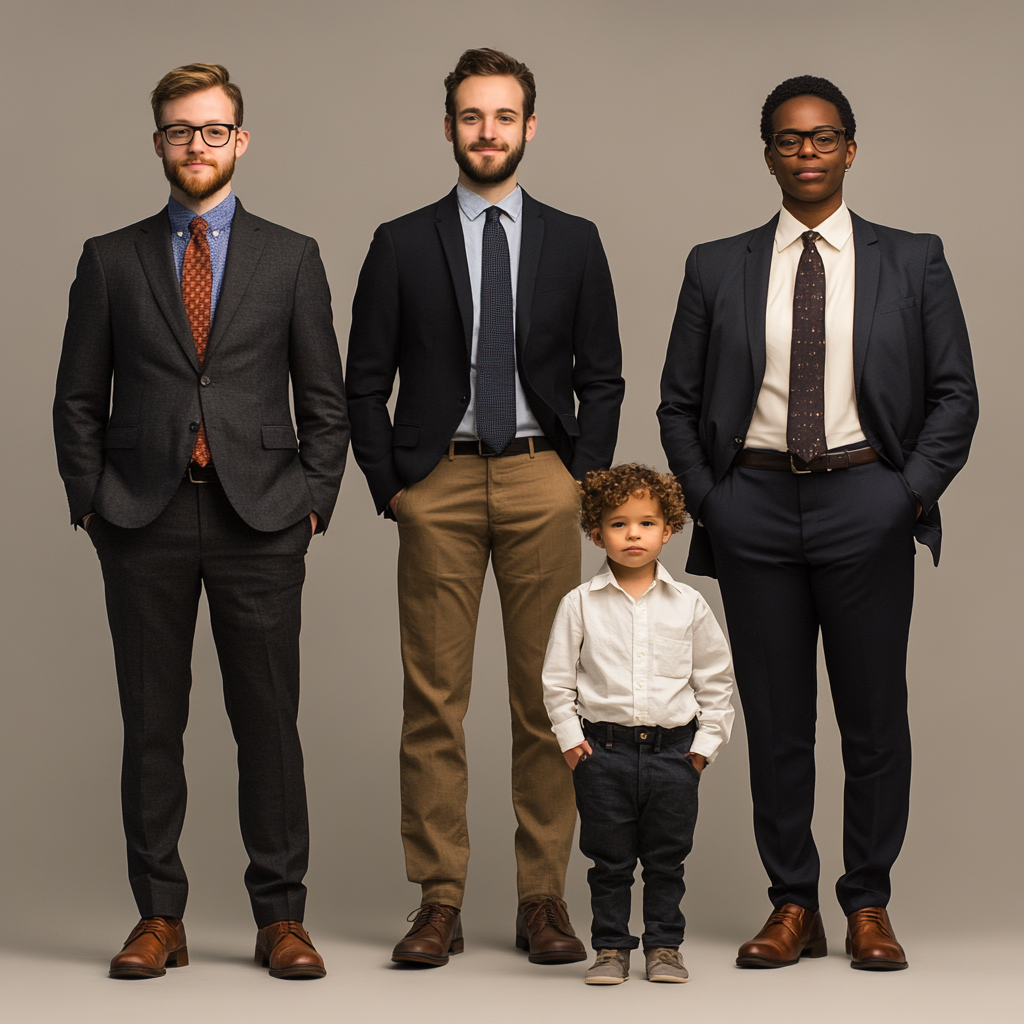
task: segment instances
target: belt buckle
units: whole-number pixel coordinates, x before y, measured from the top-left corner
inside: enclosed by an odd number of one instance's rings
[[[188,476],[191,483],[198,484],[206,484],[210,481],[203,479],[197,479],[193,477],[192,472],[192,465],[190,464],[188,468]]]
[[[811,469],[799,470],[795,465],[793,453],[789,453],[790,468],[792,473],[799,475],[807,475],[812,473]]]

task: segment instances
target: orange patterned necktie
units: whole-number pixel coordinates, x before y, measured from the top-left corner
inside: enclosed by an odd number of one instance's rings
[[[201,217],[196,216],[189,224],[190,238],[185,251],[181,285],[183,299],[200,365],[204,363],[210,329],[213,281],[211,255],[207,237],[208,223]],[[191,457],[193,462],[205,467],[212,460],[206,436],[204,423],[200,423]]]

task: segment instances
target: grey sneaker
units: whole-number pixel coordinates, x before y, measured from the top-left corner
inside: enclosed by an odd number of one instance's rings
[[[683,963],[681,955],[677,949],[660,947],[656,947],[645,950],[647,980],[654,982],[686,983],[689,979],[689,974]]]
[[[600,949],[597,954],[595,962],[586,972],[585,984],[615,985],[625,982],[629,976],[630,949]]]

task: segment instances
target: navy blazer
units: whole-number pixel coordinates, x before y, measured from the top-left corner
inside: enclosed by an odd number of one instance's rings
[[[378,227],[360,273],[353,305],[346,374],[354,456],[365,473],[377,511],[390,518],[389,500],[401,489],[426,477],[440,460],[464,415],[469,401],[473,310],[472,293],[459,206],[455,189],[438,202]],[[610,273],[595,225],[539,203],[524,191],[515,324],[516,366],[527,400],[544,434],[575,478],[611,464],[624,388],[615,301]],[[388,406],[397,373],[401,380],[392,423]]]
[[[900,472],[925,509],[915,526],[916,539],[930,548],[937,565],[942,531],[937,500],[966,461],[978,416],[978,401],[967,329],[954,283],[937,235],[911,233],[871,223],[851,213],[855,248],[855,294],[853,352],[857,408],[865,437],[885,462]],[[671,468],[681,483],[691,515],[698,521],[705,497],[726,474],[745,439],[766,369],[765,317],[777,216],[751,232],[695,246],[688,257],[661,382],[662,401],[658,411],[662,441]],[[714,577],[714,560],[706,531],[695,522],[686,571]]]
[[[203,421],[220,482],[234,509],[247,524],[260,531],[282,530],[316,511],[321,532],[331,519],[345,465],[349,433],[341,363],[333,325],[329,288],[316,241],[249,214],[237,203],[230,236],[224,279],[202,367],[199,363],[174,263],[167,212],[86,242],[71,291],[53,411],[58,466],[66,487],[72,524],[93,510],[117,526],[137,529],[153,521],[170,502],[190,461],[199,421]],[[289,399],[290,384],[298,433],[293,425]]]

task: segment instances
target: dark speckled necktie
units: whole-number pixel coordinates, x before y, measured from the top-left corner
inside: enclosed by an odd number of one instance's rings
[[[804,248],[798,264],[794,291],[787,430],[787,450],[806,463],[827,452],[824,415],[825,323],[825,274],[822,259],[814,244],[820,237],[814,230],[802,233]]]

